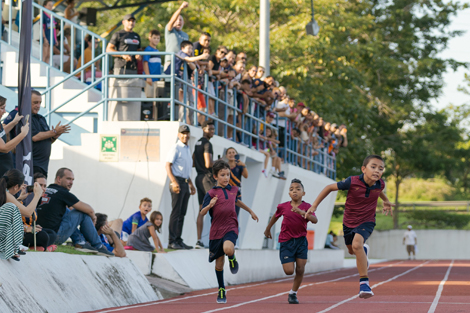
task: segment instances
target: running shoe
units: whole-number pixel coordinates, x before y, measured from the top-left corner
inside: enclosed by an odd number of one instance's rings
[[[75,244],[74,248],[78,251],[89,253],[98,253],[98,249],[95,248],[88,243],[87,242],[83,244]]]
[[[196,242],[195,247],[197,249],[204,249],[205,247],[203,243],[202,244],[202,240],[201,242],[200,240]]]
[[[369,269],[370,264],[369,262],[368,255],[370,252],[370,248],[368,244],[364,244],[364,250],[366,255],[367,261],[367,269]]]
[[[219,288],[217,299],[217,303],[225,303],[227,302],[226,293],[225,289],[223,288]]]
[[[293,294],[289,294],[288,297],[288,303],[291,304],[299,304],[298,297],[297,299],[297,294],[295,293]]]
[[[230,270],[232,274],[236,274],[237,273],[239,269],[239,265],[235,257],[235,255],[233,259],[229,259]]]
[[[113,257],[115,256],[114,253],[110,252],[104,245],[102,246],[101,247],[97,249],[97,254],[103,256],[109,257]]]
[[[360,286],[359,298],[366,299],[370,298],[370,297],[374,296],[374,294],[371,289],[369,285],[370,284],[365,283],[361,283]]]

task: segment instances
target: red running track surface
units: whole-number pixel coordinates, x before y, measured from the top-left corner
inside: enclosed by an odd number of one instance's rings
[[[216,304],[217,290],[214,289],[194,292],[176,298],[118,308],[103,309],[95,312],[107,313],[115,312],[136,313],[165,312],[191,313],[195,312],[260,313],[302,312],[317,313],[330,312],[335,313],[344,312],[351,313],[388,312],[413,313],[420,312],[437,313],[470,312],[470,261],[435,260],[429,261],[416,260],[414,261],[392,261],[372,265],[369,271],[370,283],[376,296],[369,299],[359,299],[357,295],[359,290],[359,277],[355,268],[336,270],[306,275],[298,294],[300,305],[291,305],[287,303],[287,295],[292,286],[292,277],[256,283],[227,287],[227,304]]]

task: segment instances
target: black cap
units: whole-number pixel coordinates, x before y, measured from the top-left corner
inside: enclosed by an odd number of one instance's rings
[[[190,132],[190,130],[189,126],[185,125],[180,125],[178,129],[178,131],[179,133]]]
[[[136,20],[136,19],[133,14],[126,14],[123,18],[123,20],[128,20],[132,19]]]

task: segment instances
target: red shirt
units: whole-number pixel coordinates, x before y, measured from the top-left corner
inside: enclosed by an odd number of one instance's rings
[[[209,211],[209,213],[212,218],[209,240],[214,240],[223,238],[228,232],[233,231],[238,235],[238,221],[235,208],[235,204],[241,196],[239,188],[235,186],[228,185],[224,188],[218,186],[214,187],[210,190],[209,190],[204,199],[202,207],[206,207],[210,202],[213,197],[217,196],[218,199],[215,205]]]
[[[307,235],[307,226],[308,220],[299,214],[291,211],[292,207],[290,200],[289,202],[282,203],[277,206],[277,210],[275,216],[278,218],[284,216],[281,227],[281,231],[279,237],[279,242],[284,242],[288,241],[293,238],[303,237]],[[311,206],[311,205],[303,201],[298,207],[300,210],[307,211]],[[312,212],[311,214],[315,216]]]
[[[345,208],[343,220],[344,225],[350,228],[355,228],[365,222],[375,222],[377,203],[380,194],[385,187],[385,183],[382,179],[378,180],[374,185],[368,186],[365,182],[362,175],[356,176],[352,176],[338,183],[337,184],[339,190],[348,190],[347,199],[345,204]]]

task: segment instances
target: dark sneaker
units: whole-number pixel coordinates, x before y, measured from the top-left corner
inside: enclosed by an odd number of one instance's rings
[[[87,242],[84,244],[75,244],[74,246],[77,251],[79,251],[89,253],[98,253],[98,249],[97,249],[92,246]]]
[[[196,249],[203,249],[205,248],[204,244],[200,241],[197,241],[196,245],[195,246]]]
[[[182,246],[177,243],[171,243],[168,245],[168,249],[177,250],[185,249]]]
[[[224,288],[219,288],[217,299],[217,303],[226,303],[227,301],[226,296],[226,292]]]
[[[297,299],[297,294],[295,293],[293,294],[289,294],[288,297],[288,303],[291,304],[299,304],[298,297]]]
[[[280,171],[278,177],[279,175],[279,179],[283,180],[287,180],[286,179],[284,171]]]
[[[364,249],[367,259],[367,268],[368,270],[370,265],[368,255],[370,252],[370,248],[368,244],[364,244]]]
[[[186,245],[184,242],[181,242],[179,243],[180,245],[183,249],[189,249],[187,250],[192,249],[193,249],[193,246]]]
[[[359,298],[366,299],[370,298],[370,297],[374,296],[374,294],[371,289],[369,285],[365,283],[361,283],[360,286]]]
[[[237,273],[239,269],[239,265],[235,257],[232,259],[229,258],[229,264],[230,270],[232,274],[236,274]]]
[[[103,245],[102,247],[101,245],[101,247],[97,249],[98,255],[110,257],[114,257],[115,255],[111,252]]]

